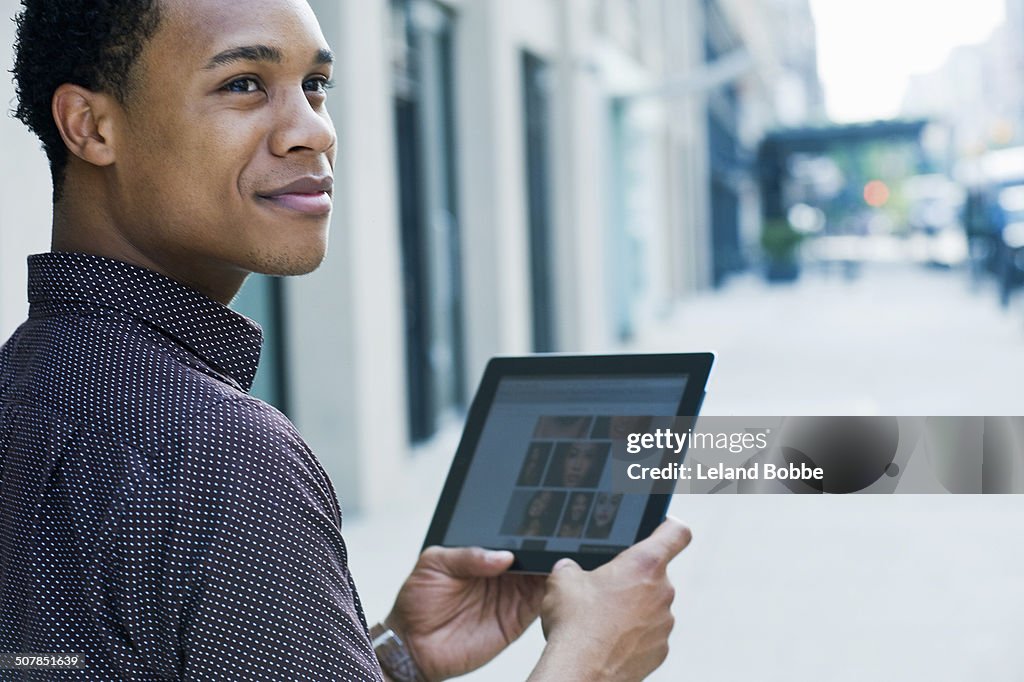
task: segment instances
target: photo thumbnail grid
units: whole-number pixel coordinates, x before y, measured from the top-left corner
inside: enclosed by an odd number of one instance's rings
[[[524,453],[521,468],[508,502],[500,532],[504,535],[538,538],[574,538],[607,539],[612,531],[622,498],[621,494],[598,490],[610,454],[613,439],[624,439],[628,433],[647,430],[653,418],[641,416],[615,417],[607,416],[556,415],[539,417]]]

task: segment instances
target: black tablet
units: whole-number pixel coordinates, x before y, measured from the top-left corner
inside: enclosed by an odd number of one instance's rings
[[[713,360],[712,353],[587,356],[551,355],[493,358],[488,365],[470,409],[460,443],[423,546],[476,546],[511,550],[515,555],[514,571],[546,573],[560,557],[571,557],[587,570],[601,565],[629,546],[648,536],[664,518],[671,496],[665,492],[621,493],[612,487],[612,444],[625,438],[625,432],[647,429],[651,419],[698,415]]]

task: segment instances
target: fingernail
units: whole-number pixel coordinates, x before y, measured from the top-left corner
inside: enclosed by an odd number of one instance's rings
[[[511,553],[507,551],[496,550],[494,551],[487,551],[485,555],[485,560],[490,563],[499,563],[505,561]]]

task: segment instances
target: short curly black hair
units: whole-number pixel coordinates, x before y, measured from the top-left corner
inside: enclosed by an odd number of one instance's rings
[[[53,179],[55,200],[60,196],[68,153],[53,118],[51,106],[54,93],[61,84],[70,83],[115,96],[122,104],[127,104],[136,74],[135,69],[144,46],[158,28],[160,20],[159,0],[22,0],[23,9],[15,20],[17,27],[13,73],[18,102],[13,114],[28,126],[40,139],[49,160]]]

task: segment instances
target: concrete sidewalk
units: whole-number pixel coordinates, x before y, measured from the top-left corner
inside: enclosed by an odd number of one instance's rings
[[[652,680],[1024,680],[1024,541],[1024,496],[923,496],[877,497],[677,496],[671,511],[694,528],[695,542],[669,569],[679,589],[670,658]],[[718,360],[705,406],[706,414],[1024,414],[1024,313],[1000,311],[991,292],[969,293],[965,278],[955,273],[885,267],[852,282],[812,276],[792,287],[765,288],[755,280],[740,280],[723,291],[694,297],[668,322],[634,344],[637,350],[717,350]],[[382,617],[416,556],[458,438],[457,424],[409,461],[422,486],[385,514],[347,520],[345,530],[352,557],[352,567],[371,621]],[[537,625],[493,663],[465,680],[524,680],[544,645]]]

